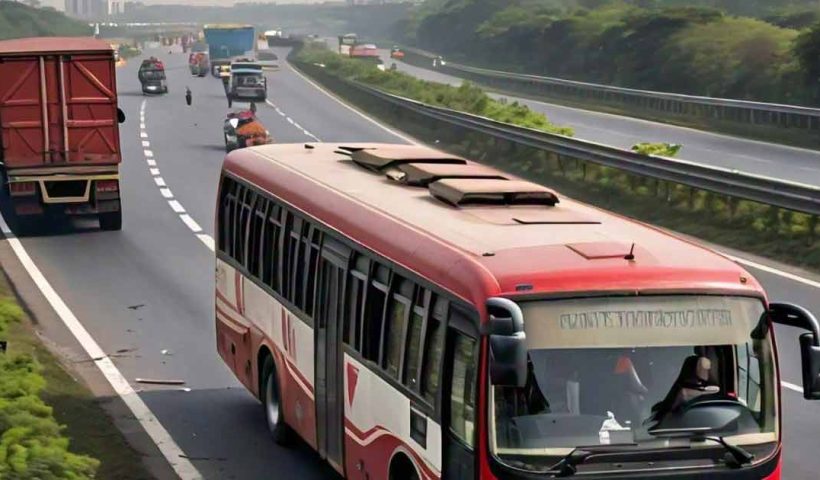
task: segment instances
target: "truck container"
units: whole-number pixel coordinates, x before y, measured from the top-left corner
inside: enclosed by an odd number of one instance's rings
[[[203,30],[205,38],[209,48],[210,65],[212,69],[212,73],[217,76],[219,66],[224,65],[230,65],[233,58],[244,56],[252,56],[256,45],[256,39],[254,27],[249,25],[205,25]]]
[[[69,38],[51,37],[0,41],[0,173],[19,226],[25,229],[32,219],[47,213],[98,216],[102,230],[117,230],[121,229],[120,165],[121,155],[118,123],[124,122],[124,115],[117,105],[114,51],[109,43],[91,38]]]

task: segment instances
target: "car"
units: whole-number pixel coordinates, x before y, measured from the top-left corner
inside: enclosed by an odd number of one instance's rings
[[[142,61],[138,73],[138,77],[144,94],[157,94],[168,93],[168,87],[166,81],[166,76],[163,62],[154,57]]]
[[[234,101],[265,101],[267,97],[267,83],[264,75],[262,66],[257,62],[242,59],[233,62],[230,67],[230,77],[227,89],[228,102],[230,107]]]
[[[253,110],[237,109],[228,113],[224,122],[223,131],[226,154],[236,149],[257,145],[269,144],[273,142],[269,132],[261,123],[256,116]]]
[[[263,69],[268,70],[275,70],[279,69],[279,58],[273,51],[269,50],[261,50],[257,52],[256,59],[256,63],[262,66]]]

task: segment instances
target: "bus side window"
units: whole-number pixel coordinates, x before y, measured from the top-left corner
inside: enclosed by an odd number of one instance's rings
[[[420,391],[419,377],[422,351],[422,347],[426,339],[424,338],[425,324],[429,310],[429,304],[431,296],[430,292],[421,287],[417,287],[415,293],[415,297],[409,319],[409,323],[406,337],[405,356],[405,361],[402,382],[409,388],[416,392]]]
[[[476,340],[456,331],[452,331],[453,335],[452,342],[452,348],[451,369],[452,375],[449,404],[450,422],[450,428],[454,435],[471,448],[474,444],[474,433],[476,356]]]
[[[255,205],[257,201],[258,195],[250,189],[246,189],[240,217],[242,237],[243,246],[242,249],[242,256],[239,257],[239,261],[250,273],[250,260],[251,232],[251,222]]]
[[[423,396],[431,405],[435,405],[440,384],[445,335],[445,320],[448,308],[448,303],[444,298],[436,297],[431,302],[432,307],[426,327],[422,368],[422,385],[421,392]]]
[[[262,232],[265,222],[269,201],[260,195],[256,195],[256,201],[251,213],[249,229],[248,250],[248,271],[252,277],[261,278],[262,273],[260,266],[260,248],[262,244]]]
[[[382,328],[390,274],[390,270],[385,266],[376,264],[373,268],[373,277],[368,285],[365,315],[363,321],[363,351],[362,353],[365,359],[378,363],[380,363],[380,356],[383,330]]]
[[[231,227],[233,232],[231,250],[231,256],[237,263],[242,264],[242,248],[244,244],[244,237],[242,233],[241,222],[241,213],[243,209],[243,205],[246,189],[243,185],[237,183],[237,187],[235,191],[235,201],[233,205],[233,211],[231,215]]]
[[[312,317],[314,312],[314,304],[319,255],[322,241],[322,232],[317,228],[310,227],[306,225],[305,230],[309,232],[309,237],[302,238],[307,252],[304,256],[304,265],[305,269],[304,282],[304,305],[303,310],[307,315]]]
[[[358,352],[362,352],[362,344],[361,325],[363,325],[363,317],[366,298],[368,274],[370,267],[370,260],[364,255],[358,254],[354,256],[353,266],[350,270],[350,278],[348,284],[348,300],[347,307],[348,311],[345,317],[345,323],[343,335],[343,341]]]
[[[387,373],[393,378],[400,380],[401,366],[408,318],[411,310],[414,285],[410,281],[394,275],[388,307],[388,313],[385,319],[386,341],[384,359],[384,367]]]
[[[302,219],[289,210],[286,215],[285,232],[285,245],[281,282],[282,288],[282,295],[291,302],[295,303],[296,297],[294,285],[297,270],[299,270],[299,247],[301,239]]]
[[[235,204],[235,197],[233,191],[235,187],[235,183],[231,178],[223,177],[220,192],[219,228],[218,237],[218,250],[230,254],[226,245],[227,239],[231,239],[231,223],[230,219],[232,210],[231,209],[234,202]]]
[[[262,282],[275,291],[278,291],[278,283],[277,279],[278,271],[279,245],[279,240],[281,233],[281,214],[282,208],[271,200],[263,235],[262,246]]]

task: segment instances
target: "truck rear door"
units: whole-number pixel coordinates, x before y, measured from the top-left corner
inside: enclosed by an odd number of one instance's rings
[[[6,168],[42,166],[113,164],[120,161],[115,82],[113,56],[105,54],[79,54],[7,58],[0,62],[0,78],[5,78],[0,89],[0,125]]]

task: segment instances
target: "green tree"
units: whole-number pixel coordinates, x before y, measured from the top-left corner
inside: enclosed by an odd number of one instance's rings
[[[815,102],[820,101],[820,21],[811,28],[801,33],[795,41],[794,50],[795,55],[799,64],[804,83],[808,88],[812,98]]]

